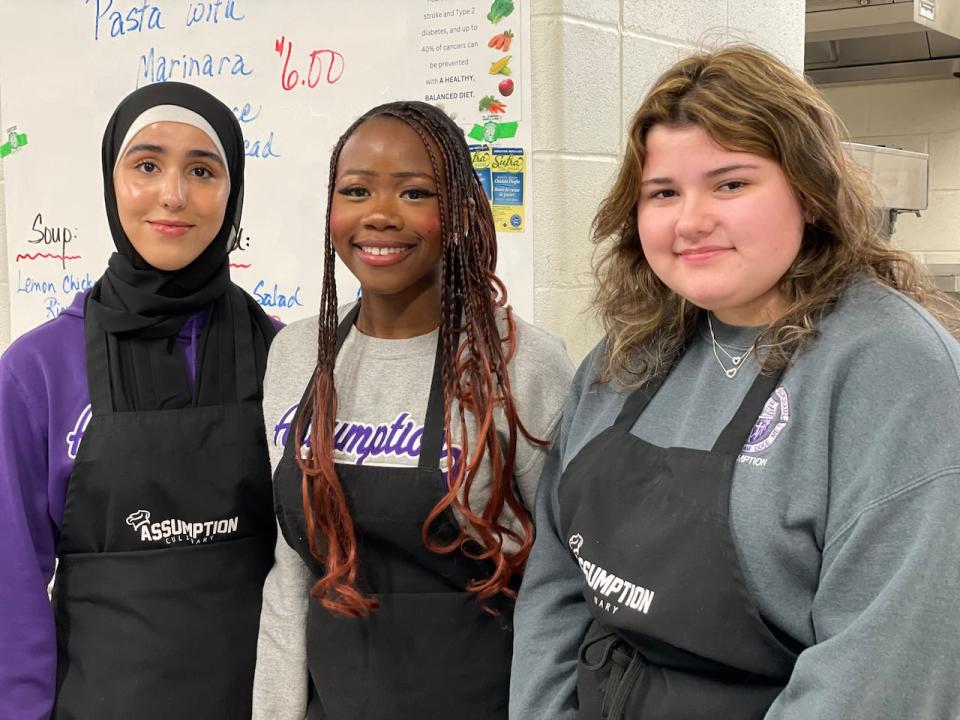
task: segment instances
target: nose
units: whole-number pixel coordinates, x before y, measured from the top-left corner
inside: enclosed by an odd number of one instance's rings
[[[186,204],[186,197],[187,189],[182,177],[179,173],[172,172],[166,174],[162,182],[160,198],[161,205],[166,209],[172,211],[182,210]]]
[[[687,193],[679,207],[679,214],[676,224],[676,231],[677,235],[686,239],[696,239],[710,234],[716,225],[715,217],[711,211],[707,200],[693,193]]]
[[[371,229],[381,231],[391,229],[400,229],[403,225],[402,217],[398,210],[397,199],[386,194],[374,193],[367,204],[364,219],[364,225]]]

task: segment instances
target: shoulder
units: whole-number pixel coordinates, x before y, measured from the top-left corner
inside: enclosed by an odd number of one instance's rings
[[[572,381],[569,408],[571,412],[584,403],[595,406],[610,403],[621,405],[623,397],[629,391],[620,383],[615,380],[601,381],[607,354],[607,338],[603,337],[584,358],[577,368]]]
[[[517,395],[537,388],[541,391],[547,391],[550,396],[559,396],[561,405],[569,389],[574,372],[574,368],[563,340],[555,334],[534,325],[511,313],[515,336],[515,349],[509,364],[512,388]],[[501,331],[501,337],[506,337],[509,329],[506,310],[501,310],[498,314],[498,321]]]
[[[811,348],[811,352],[821,355],[828,364],[844,370],[838,377],[847,379],[915,390],[936,386],[960,406],[960,343],[923,307],[901,293],[875,281],[863,280],[847,290],[830,313],[822,320],[820,336]]]
[[[79,314],[65,312],[19,337],[7,349],[0,358],[0,370],[5,382],[11,377],[25,387],[34,390],[50,385],[71,377],[79,377],[86,385],[84,326],[81,307]]]
[[[279,331],[274,339],[270,348],[268,363],[268,372],[275,374],[278,366],[292,366],[297,367],[304,363],[315,364],[317,355],[318,315],[295,321],[285,326]]]
[[[921,306],[897,291],[867,279],[848,289],[820,324],[820,336],[794,359],[782,382],[790,392],[791,411],[798,421],[795,452],[805,454],[801,461],[822,470],[829,479],[828,534],[864,508],[895,498],[910,497],[905,491],[960,468],[960,453],[951,437],[960,421],[960,344]]]
[[[16,434],[29,430],[40,446],[46,447],[43,437],[65,438],[66,445],[61,445],[66,454],[55,456],[70,463],[75,456],[79,435],[70,436],[70,428],[83,428],[84,418],[88,418],[89,394],[87,384],[85,346],[82,314],[64,313],[21,336],[6,351],[0,359],[0,422],[13,424],[14,429],[5,423],[5,432]],[[28,449],[24,446],[22,452],[43,452],[36,448]]]
[[[564,382],[568,385],[574,373],[574,369],[562,337],[538,327],[526,321],[514,313],[511,313],[515,329],[516,347],[514,355],[510,362],[512,366],[525,369],[530,368],[547,375],[553,374],[555,380]],[[502,309],[497,315],[502,334],[507,332],[507,313]]]

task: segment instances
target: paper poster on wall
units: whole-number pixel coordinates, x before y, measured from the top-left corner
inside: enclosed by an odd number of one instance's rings
[[[106,122],[120,98],[141,85],[169,80],[193,83],[212,92],[233,109],[246,138],[246,189],[239,247],[231,256],[231,274],[269,313],[287,322],[315,313],[319,303],[329,155],[339,136],[357,116],[376,104],[397,99],[418,99],[442,106],[463,129],[469,143],[489,147],[490,171],[487,186],[499,228],[499,270],[517,312],[532,320],[533,300],[531,211],[529,74],[529,9],[527,0],[413,0],[404,2],[321,0],[41,0],[17,6],[17,25],[43,31],[7,34],[0,48],[0,145],[7,149],[3,159],[7,246],[13,338],[55,315],[101,276],[112,248],[104,211],[99,146]],[[356,280],[338,267],[338,292],[343,302],[356,295]]]
[[[524,149],[520,147],[493,147],[485,145],[470,145],[473,164],[492,208],[495,225],[498,233],[522,233],[526,232],[525,217],[525,179],[527,163]]]
[[[474,165],[491,205],[498,234],[503,241],[507,235],[517,244],[532,243],[524,190],[530,183],[526,160],[531,147],[531,129],[527,99],[524,54],[527,26],[521,19],[520,3],[513,0],[489,0],[478,2],[428,0],[421,31],[421,71],[424,75],[424,99],[429,102],[442,102],[455,116],[467,133]]]

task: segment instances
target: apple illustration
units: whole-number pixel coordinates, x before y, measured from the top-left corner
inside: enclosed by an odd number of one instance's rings
[[[509,96],[513,93],[514,87],[514,82],[511,78],[507,78],[500,82],[498,88],[501,95],[505,97]]]

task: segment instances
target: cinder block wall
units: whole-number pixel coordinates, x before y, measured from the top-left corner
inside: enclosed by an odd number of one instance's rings
[[[824,88],[824,93],[842,117],[852,138],[858,142],[896,146],[902,149],[929,153],[929,188],[928,209],[918,217],[906,214],[899,215],[893,238],[895,244],[916,254],[922,261],[947,264],[960,263],[960,79],[950,78],[937,80],[836,86]]]
[[[700,44],[736,40],[750,41],[773,50],[799,71],[803,60],[804,0],[526,0],[532,2],[532,36],[535,190],[535,323],[563,336],[575,361],[579,361],[600,338],[599,329],[587,311],[591,291],[589,226],[595,211],[618,166],[624,142],[624,129],[644,92],[661,71]],[[0,351],[10,342],[10,324],[7,264],[0,261]],[[5,259],[6,241],[3,189],[3,166],[0,162],[0,255]]]
[[[533,0],[532,13],[535,203],[535,323],[563,336],[574,360],[578,362],[599,340],[600,330],[587,308],[592,289],[590,226],[595,211],[616,173],[624,146],[625,130],[646,89],[664,69],[696,48],[733,40],[749,41],[772,50],[800,72],[803,62],[804,0],[798,0]]]

